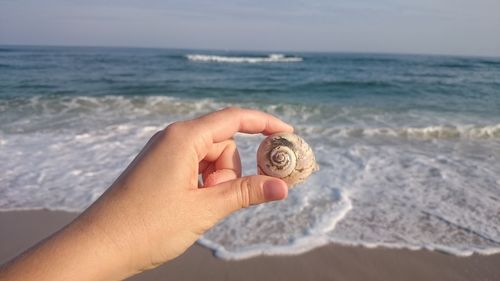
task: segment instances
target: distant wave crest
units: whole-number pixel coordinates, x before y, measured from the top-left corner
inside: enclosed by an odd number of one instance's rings
[[[191,61],[207,62],[230,63],[254,63],[277,62],[299,62],[304,59],[300,57],[290,56],[286,56],[283,54],[271,54],[267,56],[263,57],[249,57],[227,56],[212,55],[194,54],[189,54],[185,57]]]

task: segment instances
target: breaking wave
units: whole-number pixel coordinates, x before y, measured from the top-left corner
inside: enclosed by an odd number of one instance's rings
[[[270,54],[265,57],[249,57],[227,56],[211,55],[193,54],[189,54],[185,57],[191,61],[207,62],[230,63],[255,63],[278,62],[300,62],[304,59],[300,57],[290,56],[286,56],[283,54]]]
[[[412,139],[429,140],[433,139],[452,140],[464,139],[471,140],[500,140],[500,124],[493,125],[488,125],[484,126],[480,125],[440,125],[417,128],[418,127],[388,128],[364,128],[360,127],[328,128],[318,129],[313,127],[305,128],[303,129],[309,133],[319,133],[323,135],[327,135],[333,137],[342,137],[365,138],[382,137],[389,138]]]

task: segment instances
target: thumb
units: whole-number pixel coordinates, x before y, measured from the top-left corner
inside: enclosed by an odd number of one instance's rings
[[[272,177],[260,175],[252,176],[243,177],[221,183],[206,189],[204,191],[211,193],[212,201],[219,214],[224,217],[235,211],[249,206],[267,202],[285,199],[288,194],[288,188],[286,183],[280,179]]]

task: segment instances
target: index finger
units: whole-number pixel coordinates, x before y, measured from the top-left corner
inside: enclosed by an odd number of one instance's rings
[[[209,134],[213,143],[220,142],[229,139],[237,132],[252,134],[262,133],[266,135],[281,132],[293,132],[293,127],[281,120],[269,114],[255,110],[231,107],[208,114],[191,121],[192,128],[195,132],[203,134]]]

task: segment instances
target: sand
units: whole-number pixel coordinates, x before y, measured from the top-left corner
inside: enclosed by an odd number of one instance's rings
[[[198,245],[194,245],[180,257],[156,269],[135,276],[129,279],[137,281],[156,280],[257,280],[261,281],[272,280],[376,280],[500,280],[500,255],[460,257],[449,255],[444,253],[421,250],[417,251],[379,248],[372,249],[334,245],[325,246],[301,255],[293,256],[263,256],[240,261],[225,261],[214,257],[210,250]],[[75,217],[75,213],[47,211],[14,211],[10,212],[0,212],[0,265],[52,233]]]

